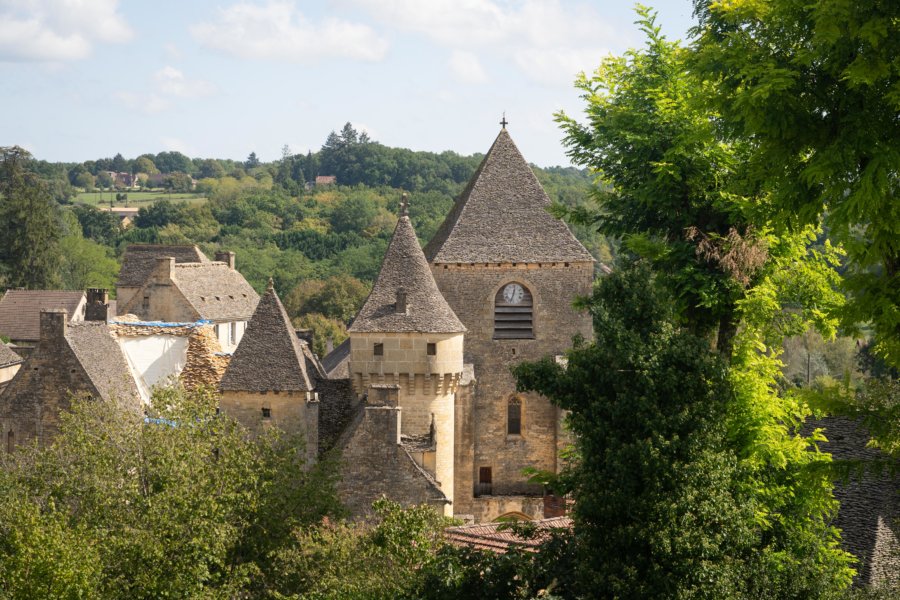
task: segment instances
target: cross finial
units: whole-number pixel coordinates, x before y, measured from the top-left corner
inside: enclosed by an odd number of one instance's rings
[[[408,216],[408,194],[404,192],[401,197],[400,210],[400,217]]]
[[[274,282],[272,277],[269,277],[267,284],[267,291],[271,291],[274,290]]]
[[[505,130],[508,123],[508,122],[505,117],[505,110],[502,115],[502,119],[500,123],[503,129]]]

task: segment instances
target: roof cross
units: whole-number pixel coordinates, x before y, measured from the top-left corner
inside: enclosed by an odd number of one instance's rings
[[[400,210],[400,217],[408,216],[408,195],[404,192],[401,197]]]
[[[502,115],[502,119],[500,123],[503,129],[505,130],[508,123],[508,122],[505,117],[505,110]]]

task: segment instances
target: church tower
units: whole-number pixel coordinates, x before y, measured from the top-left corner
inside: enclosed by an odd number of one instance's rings
[[[465,329],[439,291],[409,219],[404,195],[401,214],[371,293],[348,330],[350,337],[349,373],[357,396],[369,398],[387,398],[386,387],[396,391],[395,401],[400,410],[400,436],[405,447],[416,447],[415,459],[423,469],[431,474],[448,500],[454,501],[454,413],[455,397],[463,371],[463,336]]]
[[[474,175],[425,250],[437,286],[466,328],[465,362],[474,365],[474,394],[458,394],[456,410],[456,473],[454,514],[473,516],[476,521],[487,521],[507,513],[523,513],[534,518],[544,515],[542,488],[528,483],[523,468],[557,471],[558,450],[565,444],[560,427],[560,411],[541,395],[517,393],[510,367],[518,362],[565,354],[575,336],[592,337],[590,315],[574,310],[572,301],[591,292],[594,259],[563,223],[548,213],[549,198],[507,132],[505,125]]]

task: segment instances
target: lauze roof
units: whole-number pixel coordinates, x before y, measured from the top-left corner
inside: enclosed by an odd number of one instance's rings
[[[513,142],[507,131],[502,129],[472,179],[425,250],[428,261],[435,263],[498,263],[577,262],[593,260],[590,254],[572,234],[564,223],[546,211],[551,202],[531,169]]]
[[[253,313],[260,297],[239,272],[220,262],[175,264],[174,282],[189,303],[194,307],[201,318],[211,320],[248,320]]]
[[[123,287],[137,287],[142,286],[156,268],[158,258],[167,257],[174,257],[177,263],[209,263],[209,259],[194,245],[172,245],[135,244],[127,246],[116,286]]]

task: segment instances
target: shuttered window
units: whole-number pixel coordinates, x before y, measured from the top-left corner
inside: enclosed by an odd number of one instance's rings
[[[528,288],[521,284],[512,282],[500,288],[495,297],[494,318],[494,339],[533,339],[533,297]]]

